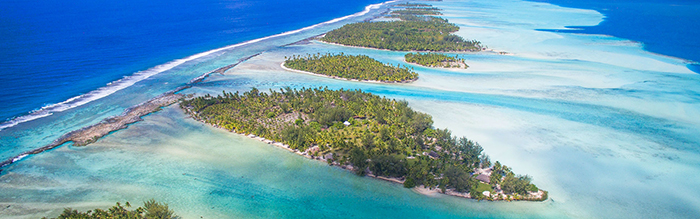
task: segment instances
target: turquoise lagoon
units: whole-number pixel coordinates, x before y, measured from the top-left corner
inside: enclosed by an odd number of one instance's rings
[[[330,45],[314,41],[284,47],[280,46],[322,33],[345,23],[364,20],[381,12],[388,6],[377,6],[367,13],[332,23],[211,53],[177,66],[96,101],[40,119],[18,125],[0,132],[2,144],[16,146],[1,155],[6,158],[47,143],[66,132],[98,121],[183,84],[202,74],[258,52],[264,52],[223,74],[215,74],[182,93],[215,94],[225,91],[248,91],[252,86],[262,90],[326,86],[333,89],[360,89],[391,98],[407,100],[413,108],[432,115],[438,128],[449,128],[454,133],[480,142],[492,159],[513,167],[514,172],[531,175],[538,186],[550,192],[550,199],[544,202],[482,202],[440,195],[427,197],[392,183],[356,176],[349,172],[320,162],[306,159],[276,147],[199,123],[189,118],[175,105],[145,117],[143,121],[116,132],[87,147],[66,146],[25,158],[5,169],[0,177],[0,213],[6,219],[57,215],[65,207],[84,209],[109,206],[117,201],[137,203],[152,198],[167,202],[184,218],[592,218],[692,218],[700,214],[700,190],[696,186],[700,172],[698,154],[700,118],[700,76],[687,69],[685,61],[644,51],[639,43],[609,36],[536,31],[540,29],[564,29],[568,26],[593,26],[605,20],[599,12],[524,1],[475,1],[429,2],[444,9],[444,17],[461,26],[460,36],[482,41],[491,51],[463,55],[471,67],[465,70],[436,69],[414,66],[421,79],[411,84],[376,84],[345,81],[283,71],[278,65],[289,55],[322,52],[344,52],[348,54],[364,54],[387,63],[403,64],[403,53]]]

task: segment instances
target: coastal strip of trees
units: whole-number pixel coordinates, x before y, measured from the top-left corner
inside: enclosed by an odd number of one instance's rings
[[[396,6],[402,9],[394,10],[393,10],[388,14],[393,15],[416,15],[420,16],[425,15],[442,15],[441,10],[441,9],[432,6],[427,4],[400,4]]]
[[[406,8],[404,9],[391,11],[390,14],[393,15],[443,15],[440,11],[440,9],[434,8]]]
[[[283,65],[288,68],[347,79],[368,80],[372,81],[389,82],[409,82],[417,79],[419,75],[411,69],[405,66],[398,66],[388,65],[364,55],[346,55],[342,53],[338,54],[322,54],[308,54],[305,56],[299,56],[295,55],[291,57],[287,57]]]
[[[527,199],[529,192],[541,191],[532,184],[530,176],[515,175],[509,167],[496,162],[494,166],[480,144],[465,137],[456,138],[449,130],[434,128],[431,116],[411,109],[406,101],[389,99],[358,90],[331,90],[326,88],[298,89],[287,88],[262,92],[254,88],[244,93],[224,93],[218,96],[207,95],[182,101],[180,106],[195,119],[241,134],[261,136],[266,139],[286,144],[289,148],[307,153],[311,156],[322,158],[330,164],[347,166],[359,175],[371,174],[403,180],[403,185],[409,188],[422,185],[426,187],[469,194],[474,198],[493,198],[484,195],[481,188],[499,190],[515,199]],[[475,171],[484,168],[493,170],[488,183],[476,179]]]
[[[118,201],[115,206],[113,206],[106,210],[100,209],[89,210],[85,212],[81,212],[70,208],[65,208],[63,212],[58,217],[52,219],[174,219],[179,218],[168,206],[167,204],[158,202],[153,199],[145,202],[143,207],[139,207],[133,210],[128,209],[132,207],[130,203],[126,201],[125,205],[121,205]],[[46,219],[46,217],[42,218]]]
[[[428,15],[440,15],[439,9],[426,4],[415,5],[409,4],[405,4],[412,6],[397,10],[392,11],[387,17],[397,18],[400,20],[394,21],[385,21],[369,22],[371,21],[347,24],[324,35],[320,40],[326,42],[354,46],[401,51],[478,51],[482,49],[482,45],[479,41],[473,40],[468,41],[461,37],[453,34],[455,32],[459,30],[458,26],[449,22],[445,19]]]
[[[417,3],[403,3],[395,5],[397,7],[431,7],[433,6],[429,4]]]
[[[443,54],[435,53],[407,53],[404,58],[406,62],[419,64],[420,65],[430,67],[455,68],[467,68],[468,66],[463,58],[459,58],[458,56],[451,56]]]
[[[478,51],[482,48],[479,41],[466,41],[461,37],[450,33],[460,30],[456,25],[445,22],[443,19],[425,18],[414,16],[401,16],[406,20],[394,21],[366,22],[347,24],[340,28],[329,32],[319,40],[326,42],[352,46],[356,46],[399,51]]]

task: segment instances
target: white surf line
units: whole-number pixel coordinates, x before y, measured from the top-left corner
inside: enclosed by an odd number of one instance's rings
[[[0,124],[0,131],[18,124],[49,116],[56,112],[60,112],[80,106],[101,98],[105,97],[125,88],[129,87],[136,83],[152,76],[174,68],[189,61],[197,59],[219,52],[232,49],[243,46],[278,37],[294,34],[321,26],[338,22],[349,18],[362,16],[368,13],[372,10],[377,9],[384,5],[396,2],[399,0],[393,0],[385,2],[366,6],[363,11],[306,27],[269,36],[252,40],[200,53],[184,58],[171,61],[146,70],[137,72],[130,76],[126,76],[123,78],[109,83],[105,86],[81,95],[73,97],[63,102],[46,106],[34,111],[29,112],[29,114],[17,117]]]

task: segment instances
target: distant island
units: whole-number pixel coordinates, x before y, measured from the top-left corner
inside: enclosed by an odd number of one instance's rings
[[[399,4],[396,4],[395,7],[432,7],[432,5],[420,3],[403,3]]]
[[[407,7],[407,8],[399,10],[395,10],[390,13],[392,16],[396,16],[399,17],[402,15],[442,15],[442,14],[438,8],[432,7],[429,5],[421,5],[419,6]]]
[[[283,67],[301,71],[324,75],[336,78],[353,79],[363,81],[369,81],[391,83],[397,82],[402,83],[410,82],[414,81],[418,78],[418,74],[408,67],[404,67],[387,65],[369,57],[364,55],[353,56],[342,54],[317,54],[311,55],[286,57]]]
[[[451,34],[459,30],[458,26],[449,22],[445,19],[437,17],[424,15],[437,15],[441,14],[438,9],[426,4],[415,4],[410,7],[392,11],[388,17],[400,19],[395,21],[373,21],[347,24],[338,29],[332,30],[319,39],[324,42],[351,46],[355,46],[398,51],[432,51],[436,52],[463,51],[478,51],[482,50],[482,46],[480,42],[475,40],[468,41],[459,36]]]
[[[443,54],[433,53],[408,53],[404,56],[406,62],[413,63],[424,66],[431,67],[454,68],[463,68],[465,69],[469,67],[465,62],[463,58],[456,57]]]
[[[254,88],[246,93],[224,93],[216,97],[208,95],[184,100],[180,103],[181,108],[197,120],[285,148],[312,159],[316,159],[354,171],[357,175],[367,175],[403,184],[407,188],[420,187],[430,189],[436,189],[442,193],[476,199],[499,200],[528,200],[539,201],[547,199],[547,192],[537,188],[528,176],[515,175],[510,168],[497,162],[493,165],[479,144],[464,137],[456,139],[448,129],[436,129],[432,127],[433,121],[429,115],[412,110],[405,101],[392,100],[358,90],[330,90],[326,88],[306,89],[299,90],[288,88],[277,91],[261,92]]]

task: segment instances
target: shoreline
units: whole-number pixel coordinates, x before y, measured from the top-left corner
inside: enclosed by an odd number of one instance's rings
[[[97,123],[65,134],[50,144],[40,148],[26,152],[0,163],[0,174],[3,168],[30,155],[39,153],[56,148],[65,143],[72,142],[76,146],[84,146],[93,143],[112,132],[127,128],[129,124],[144,120],[141,117],[157,111],[164,107],[177,103],[184,95],[174,93],[189,88],[192,84],[201,82],[213,73],[223,73],[241,63],[262,53],[262,52],[241,59],[237,63],[221,67],[195,78],[187,85],[178,88],[174,91],[167,92],[145,102],[128,108],[122,114],[106,118]],[[309,149],[303,152],[295,149],[291,149],[289,145],[260,137],[251,134],[247,135],[235,132],[231,130],[227,131],[242,135],[269,144],[285,149],[289,151],[313,160],[326,161],[326,158],[309,155]],[[287,68],[282,61],[280,67],[287,71],[350,81],[374,83],[383,83],[387,84],[396,83],[410,83],[418,80],[418,76],[416,79],[401,81],[383,81],[350,79],[320,74]],[[395,178],[374,175],[368,174],[367,176],[374,178],[399,184],[403,184],[403,180]],[[320,42],[338,46],[391,51],[393,50],[354,46],[331,43],[315,40]],[[466,198],[472,198],[467,194],[460,193],[448,191],[442,194]],[[329,165],[341,167],[343,169],[352,170],[352,166],[333,163],[329,163]],[[451,51],[459,53],[475,53],[481,51]],[[422,189],[438,193],[437,189],[423,188]],[[256,40],[251,40],[234,46],[251,43]],[[323,35],[311,37],[310,42],[316,38]],[[229,49],[231,45],[217,50]],[[208,124],[218,128],[225,129],[212,124]],[[396,52],[412,52],[410,51],[393,51]],[[424,51],[412,51],[415,52],[426,52]],[[261,38],[261,40],[272,38]],[[195,119],[206,124],[208,123]],[[283,34],[273,35],[276,36]]]
[[[193,113],[188,109],[180,107],[183,113],[192,119],[203,124],[245,137],[246,137],[283,149],[287,151],[301,156],[311,160],[322,162],[330,166],[334,166],[351,172],[354,169],[352,165],[342,165],[336,162],[328,163],[326,159],[322,156],[314,156],[309,154],[313,147],[309,148],[304,151],[293,149],[287,144],[268,139],[252,134],[239,133],[233,130],[229,130],[220,126],[206,122],[195,117]],[[486,198],[477,198],[471,197],[470,193],[457,192],[455,189],[446,189],[445,193],[438,188],[426,188],[423,184],[415,187],[405,189],[410,189],[414,192],[431,197],[437,197],[439,194],[444,195],[481,201],[481,200],[494,201],[528,201],[543,202],[549,199],[546,191],[540,189],[537,193],[527,194],[530,195],[536,194],[540,197],[545,197],[545,199],[526,198],[514,199],[515,195],[504,195],[494,194]],[[403,185],[405,179],[383,176],[377,176],[371,173],[369,173],[363,176]]]
[[[338,162],[328,163],[326,159],[320,156],[314,156],[307,153],[312,148],[310,148],[303,152],[296,149],[291,149],[288,144],[271,140],[252,134],[239,133],[210,123],[205,122],[193,116],[188,109],[179,108],[187,115],[192,119],[196,121],[207,125],[216,128],[232,133],[268,144],[285,150],[292,153],[299,155],[308,159],[317,161],[322,162],[330,166],[334,166],[347,171],[352,171],[354,166],[348,165],[340,165]],[[438,193],[445,195],[449,195],[453,196],[470,198],[467,193],[466,196],[460,195],[455,195],[448,193],[442,193],[434,189],[428,189],[421,185],[410,189],[421,194],[435,197],[434,196]],[[389,177],[381,176],[377,176],[369,173],[364,176],[385,181],[402,185],[405,180],[398,178]],[[420,189],[419,187],[423,187],[421,190],[416,191],[416,187]],[[423,190],[429,191],[425,193]]]
[[[295,34],[321,26],[334,23],[354,17],[362,16],[384,5],[390,4],[398,0],[391,0],[389,1],[367,5],[362,11],[305,27],[276,34],[242,42],[210,50],[167,62],[148,69],[141,72],[137,72],[126,77],[128,79],[142,77],[135,81],[120,79],[109,83],[104,87],[117,86],[119,89],[110,91],[112,93],[125,88],[120,86],[126,83],[127,87],[132,85],[151,76],[173,68],[183,63],[216,53],[274,38]],[[0,162],[0,175],[4,168],[29,156],[53,149],[67,142],[65,139],[78,132],[92,128],[110,119],[118,118],[126,114],[135,108],[168,94],[172,94],[188,88],[197,83],[201,82],[210,75],[214,73],[222,73],[249,59],[261,54],[262,52],[242,58],[236,63],[221,67],[194,78],[183,86],[162,94],[138,105],[127,108],[124,113],[114,116],[105,119],[96,124],[85,126],[77,130],[66,133],[51,143],[42,147],[23,152],[18,155],[9,158],[4,161]],[[62,102],[41,108],[40,110],[10,119],[7,121],[0,123],[0,131],[13,127],[18,124],[52,115],[52,109],[70,102],[79,101],[88,96],[96,92],[101,92],[101,89],[97,89],[85,94],[76,96]],[[116,129],[104,134],[92,140],[93,142],[113,131],[120,130]],[[81,102],[76,107],[91,102],[96,99],[91,99],[86,102]],[[312,39],[321,35],[317,35],[301,40],[302,41]],[[160,67],[165,67],[165,69],[160,71],[156,71]],[[365,19],[365,21],[373,19],[379,16]],[[140,120],[125,124],[128,125],[140,121]]]
[[[102,98],[148,78],[181,65],[187,62],[194,60],[220,52],[255,43],[266,40],[295,34],[321,26],[336,23],[350,18],[363,16],[381,7],[398,1],[398,0],[387,1],[368,5],[361,11],[308,26],[275,34],[220,47],[181,58],[168,61],[165,63],[154,66],[142,71],[135,72],[120,79],[109,82],[106,86],[99,87],[84,94],[77,95],[61,102],[42,107],[40,109],[31,111],[24,114],[12,117],[0,123],[0,131],[13,127],[19,124],[50,116],[56,112],[61,112],[68,109],[59,109],[63,106],[66,106],[72,103],[68,110]],[[375,18],[368,18],[364,21],[370,20]],[[104,90],[104,88],[114,88]],[[1,169],[3,164],[0,164]]]
[[[310,72],[299,70],[289,68],[285,66],[284,67],[285,62],[282,62],[280,65],[281,68],[287,71],[298,73],[306,74],[323,77],[334,79],[350,81],[359,82],[371,83],[382,84],[408,84],[416,81],[420,78],[418,77],[416,78],[411,80],[397,81],[386,81],[366,80],[352,79],[344,78],[336,76],[332,76]]]
[[[432,66],[427,66],[412,62],[409,62],[405,60],[407,59],[403,59],[403,61],[410,64],[428,68],[442,69],[449,70],[464,70],[468,69],[469,66],[465,63],[453,62],[447,63],[449,64],[456,63],[460,66],[458,67],[450,67]],[[464,66],[464,67],[462,66],[463,64]]]
[[[130,107],[124,110],[124,112],[118,115],[106,118],[95,124],[83,127],[77,130],[71,131],[63,135],[51,143],[39,148],[24,152],[16,156],[10,158],[0,163],[0,174],[4,168],[30,155],[37,154],[56,148],[65,143],[72,142],[74,146],[86,146],[113,132],[123,129],[128,128],[128,125],[144,120],[140,118],[154,112],[158,111],[163,107],[170,106],[186,96],[175,93],[189,88],[205,79],[212,74],[217,73],[222,74],[241,63],[246,61],[261,54],[261,52],[240,59],[234,63],[203,74],[193,79],[185,85],[159,95],[145,102]]]

